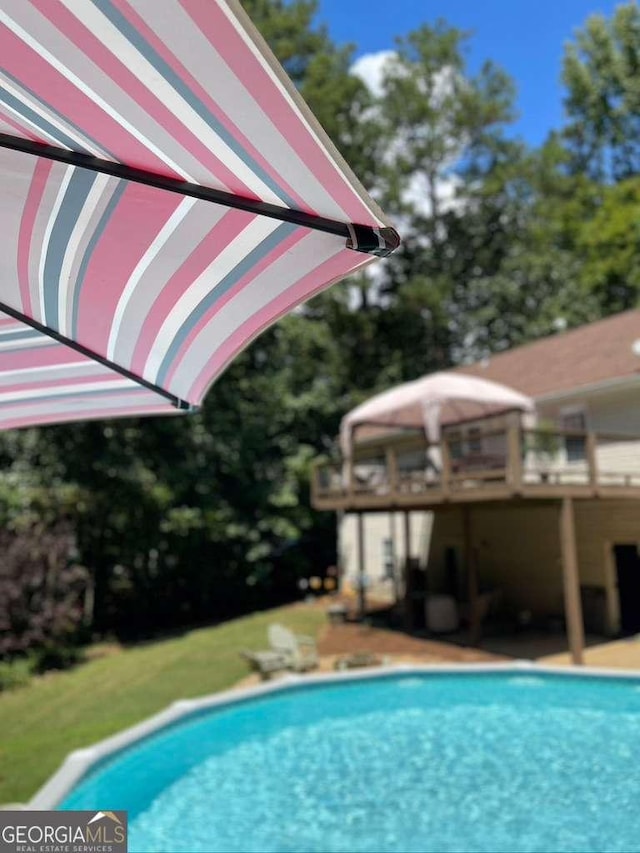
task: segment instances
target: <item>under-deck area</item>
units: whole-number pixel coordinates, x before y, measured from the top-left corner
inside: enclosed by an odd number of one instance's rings
[[[580,566],[587,545],[578,540],[576,518],[586,531],[590,527],[589,512],[610,502],[612,507],[620,507],[620,500],[633,512],[636,499],[640,498],[640,445],[637,436],[529,428],[513,422],[499,429],[480,430],[462,440],[455,430],[443,432],[438,442],[427,442],[423,436],[406,435],[354,442],[351,459],[318,464],[313,475],[312,502],[317,509],[339,511],[355,515],[357,526],[355,544],[360,578],[366,577],[366,518],[373,513],[400,513],[404,519],[403,544],[399,551],[405,555],[403,586],[405,610],[409,615],[416,592],[411,586],[411,544],[410,518],[415,511],[433,511],[434,520],[457,517],[460,559],[464,572],[464,590],[457,600],[464,608],[469,640],[474,646],[480,639],[489,597],[483,587],[482,564],[477,543],[489,537],[483,524],[492,528],[493,543],[498,542],[503,572],[516,578],[528,556],[525,551],[540,549],[531,583],[540,589],[552,587],[557,593],[556,613],[565,630],[573,663],[584,663],[585,634],[583,604],[585,585],[594,584],[588,565],[586,582]],[[611,562],[616,536],[613,532],[602,580],[597,577],[610,610],[617,595],[615,568]],[[361,613],[365,610],[366,585],[363,580],[359,590]],[[519,515],[519,534],[513,532],[515,513]],[[491,508],[494,522],[481,521]],[[545,550],[539,547],[538,538],[548,543]],[[599,551],[593,563],[604,558]]]

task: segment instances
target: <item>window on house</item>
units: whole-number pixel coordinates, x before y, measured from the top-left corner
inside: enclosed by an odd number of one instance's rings
[[[447,441],[449,446],[450,457],[455,460],[462,458],[463,454],[463,447],[460,431],[451,431],[446,434]]]
[[[383,570],[382,579],[392,579],[394,576],[395,561],[394,556],[393,540],[389,537],[387,537],[382,539],[383,563]]]
[[[565,437],[565,449],[568,462],[583,461],[586,457],[586,441],[585,437],[580,435],[572,436],[569,435]],[[586,416],[584,411],[574,411],[565,413],[561,415],[562,430],[581,432],[586,432]]]
[[[482,451],[482,430],[478,427],[469,428],[467,441],[468,447],[468,452],[471,454],[480,454]]]

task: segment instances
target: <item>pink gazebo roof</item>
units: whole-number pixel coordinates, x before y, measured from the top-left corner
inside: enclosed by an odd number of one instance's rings
[[[469,418],[470,407],[475,408],[475,414],[501,410],[516,409],[526,412],[534,412],[534,403],[530,398],[504,385],[491,381],[455,372],[438,372],[413,381],[396,386],[369,399],[348,413],[343,419],[341,425],[341,443],[344,453],[349,451],[353,430],[362,425],[422,429],[434,440],[437,436],[442,410],[446,406],[455,410],[456,403],[467,404],[460,417]]]

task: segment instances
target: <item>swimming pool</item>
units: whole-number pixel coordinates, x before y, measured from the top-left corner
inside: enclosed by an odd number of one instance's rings
[[[62,801],[61,808],[124,809],[129,811],[130,851],[442,851],[624,851],[638,849],[640,829],[640,680],[619,678],[576,677],[525,669],[494,672],[406,672],[362,679],[298,683],[247,700],[197,712],[98,762]]]

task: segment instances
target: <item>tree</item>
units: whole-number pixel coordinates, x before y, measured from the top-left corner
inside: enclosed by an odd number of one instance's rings
[[[456,336],[458,343],[455,361],[472,361],[530,340],[596,319],[600,314],[598,303],[585,289],[583,279],[584,257],[575,249],[582,225],[598,210],[600,187],[582,176],[572,176],[566,171],[567,153],[555,135],[540,150],[533,151],[513,143],[503,144],[500,156],[476,187],[467,209],[452,219],[449,228],[449,242],[452,258],[450,275],[454,278]]]
[[[392,145],[391,156],[387,159],[385,176],[388,182],[386,201],[400,208],[418,202],[420,210],[427,213],[422,225],[430,225],[429,234],[432,242],[439,242],[443,235],[439,233],[438,224],[446,206],[444,195],[455,195],[456,177],[466,171],[478,170],[505,124],[513,119],[514,87],[508,76],[488,61],[483,65],[478,75],[472,77],[466,69],[465,48],[469,35],[439,20],[433,27],[425,26],[399,40],[395,58],[387,63],[383,81],[384,91],[381,106],[382,121]]]
[[[378,338],[393,344],[395,351],[386,353],[384,363],[396,365],[397,379],[410,379],[425,372],[447,367],[470,347],[464,313],[477,299],[477,282],[490,279],[499,267],[500,259],[517,237],[518,225],[505,206],[507,180],[498,179],[518,149],[504,138],[504,131],[513,117],[514,86],[506,74],[488,61],[475,76],[467,70],[466,59],[467,34],[440,21],[431,27],[426,25],[398,42],[397,55],[386,64],[378,110],[390,151],[381,170],[381,190],[386,208],[399,218],[405,245],[388,263],[376,286],[380,304],[384,305]]]
[[[567,46],[564,61],[563,78],[567,91],[565,106],[568,119],[564,134],[572,156],[573,172],[586,174],[598,181],[619,181],[640,173],[640,28],[640,8],[634,1],[618,7],[610,20],[599,14],[591,16],[582,29],[577,32],[575,42]]]
[[[636,306],[640,297],[640,176],[621,181],[618,185],[603,187],[600,206],[591,218],[582,225],[577,242],[577,249],[583,260],[582,280],[587,294],[598,303],[600,312],[604,315]]]

